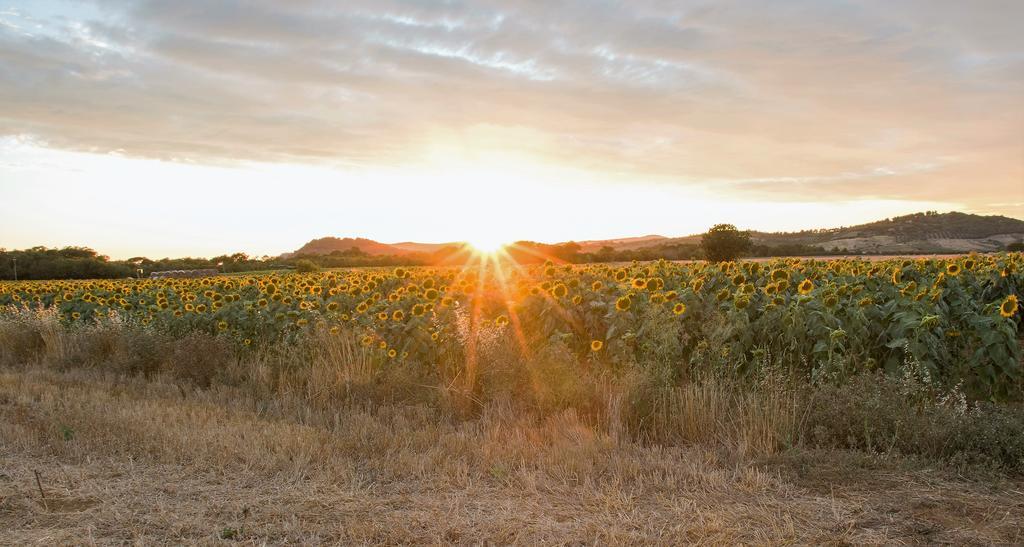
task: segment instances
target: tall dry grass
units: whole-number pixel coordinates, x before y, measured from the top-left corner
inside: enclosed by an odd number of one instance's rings
[[[1015,405],[969,405],[954,393],[944,394],[918,380],[867,375],[839,384],[797,383],[791,378],[764,377],[752,382],[720,374],[701,374],[699,380],[681,381],[667,367],[641,364],[615,370],[592,367],[553,346],[526,359],[508,341],[496,340],[478,347],[470,376],[465,353],[454,353],[444,362],[418,365],[396,364],[361,346],[353,334],[314,330],[297,343],[252,350],[230,346],[224,339],[194,332],[180,338],[111,317],[87,326],[68,328],[51,311],[9,311],[0,318],[0,365],[58,370],[90,369],[128,377],[167,377],[185,385],[212,390],[231,389],[234,403],[305,423],[327,424],[338,410],[378,411],[399,408],[418,408],[440,422],[474,421],[496,412],[539,423],[553,417],[570,415],[597,435],[616,445],[633,442],[672,446],[695,445],[714,447],[738,459],[764,457],[792,447],[850,448],[872,452],[922,455],[968,467],[978,465],[1016,473],[1024,470],[1024,410]]]

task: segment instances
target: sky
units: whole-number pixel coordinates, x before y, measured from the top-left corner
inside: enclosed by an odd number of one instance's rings
[[[676,236],[702,232],[718,221],[769,231],[848,225],[928,209],[1024,217],[1024,4],[1018,0],[833,0],[597,1],[259,0],[0,0],[0,247],[85,245],[114,257],[210,256],[241,251],[257,256],[292,251],[316,236],[363,237],[384,241],[532,240],[550,242],[657,234]]]

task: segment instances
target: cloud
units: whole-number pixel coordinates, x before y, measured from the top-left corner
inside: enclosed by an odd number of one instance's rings
[[[598,2],[356,0],[351,2],[263,0],[249,2],[84,0],[47,11],[48,2],[0,12],[0,135],[27,135],[59,148],[218,164],[246,161],[304,162],[366,167],[416,164],[436,142],[461,143],[472,154],[483,131],[491,145],[547,162],[638,181],[701,185],[746,195],[848,197],[861,194],[912,199],[942,197],[978,203],[1018,202],[1024,191],[1024,41],[1019,29],[1024,3],[935,1],[831,3],[801,0],[765,4],[751,0]]]

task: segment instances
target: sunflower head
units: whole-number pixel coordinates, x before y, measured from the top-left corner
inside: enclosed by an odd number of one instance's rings
[[[951,276],[958,276],[961,270],[960,265],[954,262],[947,265],[946,270],[946,275]]]
[[[1008,295],[1000,305],[1000,316],[1009,318],[1016,314],[1019,308],[1018,299],[1016,295]]]
[[[563,298],[568,294],[568,289],[566,285],[561,283],[557,283],[551,290],[551,294],[556,298]]]
[[[628,296],[624,296],[616,299],[616,309],[619,311],[626,311],[630,309],[631,305],[631,300]]]
[[[590,349],[594,352],[598,352],[602,350],[604,345],[604,342],[600,340],[592,340],[590,344]]]
[[[686,305],[680,302],[679,302],[674,305],[672,310],[674,315],[679,315],[683,314],[686,310]]]
[[[802,295],[808,294],[814,290],[814,284],[809,278],[803,280],[798,287],[798,292]]]

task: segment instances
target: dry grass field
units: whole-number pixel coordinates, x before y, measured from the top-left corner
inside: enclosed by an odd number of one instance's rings
[[[1003,476],[974,479],[958,478],[953,471],[920,462],[851,452],[792,450],[771,454],[740,454],[734,446],[711,442],[672,447],[629,440],[584,423],[571,410],[536,419],[494,403],[473,420],[440,420],[423,407],[333,408],[302,404],[305,394],[283,392],[257,398],[241,389],[221,386],[201,390],[166,376],[135,380],[91,370],[59,371],[36,367],[0,373],[0,544],[155,544],[241,542],[248,544],[283,543],[633,543],[900,543],[1011,544],[1024,542],[1024,482]]]

